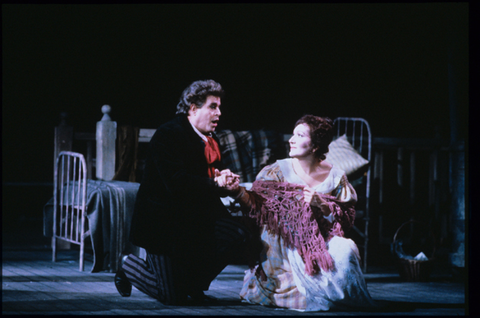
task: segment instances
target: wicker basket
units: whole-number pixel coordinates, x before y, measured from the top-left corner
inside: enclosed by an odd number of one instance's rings
[[[431,230],[428,234],[432,235],[433,241],[433,251],[430,256],[428,260],[416,260],[397,257],[398,263],[398,268],[400,276],[404,281],[413,282],[423,282],[428,281],[433,268],[434,261],[435,245],[435,239]],[[414,220],[410,220],[402,224],[397,230],[393,239],[394,246],[398,236],[401,229],[410,224],[413,223],[423,224],[427,226],[428,225]]]

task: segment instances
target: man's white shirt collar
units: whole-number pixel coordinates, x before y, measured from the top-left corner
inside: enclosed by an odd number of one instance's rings
[[[191,125],[194,130],[204,141],[208,143],[208,141],[207,137],[203,134],[189,121]]]

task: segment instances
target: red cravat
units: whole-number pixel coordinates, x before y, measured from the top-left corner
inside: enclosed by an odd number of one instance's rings
[[[211,137],[207,137],[208,142],[205,143],[205,155],[208,165],[208,174],[211,179],[215,176],[215,168],[213,165],[214,162],[222,160],[221,159],[221,155],[219,147],[216,141]]]

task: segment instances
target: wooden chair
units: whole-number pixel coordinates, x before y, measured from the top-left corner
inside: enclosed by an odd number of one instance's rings
[[[79,267],[80,272],[84,270],[84,260],[85,240],[90,234],[88,227],[86,208],[87,182],[87,174],[86,163],[83,155],[79,153],[67,151],[61,151],[56,159],[54,174],[54,194],[53,225],[52,248],[52,261],[56,263],[57,253],[57,240],[60,239],[80,246]]]

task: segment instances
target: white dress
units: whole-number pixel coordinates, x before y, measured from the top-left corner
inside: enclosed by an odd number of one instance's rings
[[[267,277],[266,282],[256,275],[254,270],[247,270],[244,279],[244,284],[240,293],[240,298],[249,303],[286,308],[299,311],[326,311],[334,307],[357,307],[374,306],[374,302],[370,296],[360,267],[360,258],[357,246],[351,239],[335,236],[327,243],[328,251],[334,262],[334,270],[325,272],[321,267],[318,273],[311,276],[305,273],[305,263],[296,249],[287,248],[279,235],[271,235],[264,227],[261,234],[262,243],[265,247],[261,265]],[[317,193],[333,194],[343,202],[356,201],[356,192],[348,182],[344,172],[334,166],[326,179],[314,188]],[[258,174],[257,179],[293,183],[306,185],[304,181],[294,172],[291,159],[285,159],[265,168]]]

